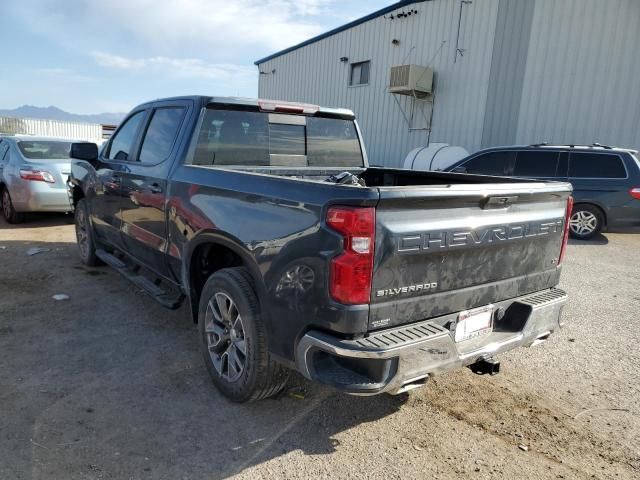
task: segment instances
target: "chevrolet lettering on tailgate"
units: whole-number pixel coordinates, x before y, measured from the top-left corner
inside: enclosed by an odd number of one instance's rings
[[[443,230],[409,234],[399,237],[397,252],[402,253],[407,253],[421,251],[450,249],[517,240],[563,232],[564,219],[557,219],[534,222],[491,226],[477,229]]]

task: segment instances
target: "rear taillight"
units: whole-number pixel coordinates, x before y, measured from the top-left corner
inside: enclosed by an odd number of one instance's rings
[[[572,196],[569,196],[567,201],[564,226],[563,237],[560,254],[559,256],[558,265],[562,262],[565,254],[568,240],[570,219],[572,214],[573,205],[574,201]]]
[[[629,190],[629,194],[635,199],[636,199],[640,200],[640,187],[634,187]]]
[[[343,252],[331,260],[330,270],[329,289],[331,297],[338,302],[345,304],[364,304],[370,302],[375,236],[375,208],[369,207],[353,207],[341,206],[339,207],[331,207],[328,211],[326,219],[327,225],[343,235]]]
[[[41,181],[49,183],[55,183],[55,179],[51,173],[47,171],[43,170],[31,169],[20,169],[20,175],[21,179],[25,180],[36,181]]]

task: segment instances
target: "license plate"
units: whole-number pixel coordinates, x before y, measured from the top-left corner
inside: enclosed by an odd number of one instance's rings
[[[473,338],[491,333],[492,329],[494,305],[488,305],[476,309],[460,312],[456,326],[455,333],[455,342],[461,342]]]

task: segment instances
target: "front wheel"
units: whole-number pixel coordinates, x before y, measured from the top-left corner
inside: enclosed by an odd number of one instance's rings
[[[14,224],[20,223],[24,221],[24,214],[16,211],[13,205],[11,197],[9,191],[6,187],[2,189],[2,197],[1,199],[3,215],[7,223]]]
[[[590,205],[581,205],[579,204],[574,206],[569,224],[570,233],[573,238],[586,240],[591,238],[601,232],[604,224],[604,215],[598,208]]]
[[[94,235],[89,218],[87,205],[85,199],[80,199],[76,206],[74,215],[76,236],[81,262],[87,266],[96,266],[103,264],[96,255],[96,247]]]
[[[273,396],[285,387],[288,376],[288,370],[271,359],[268,350],[266,328],[261,318],[259,305],[251,277],[244,267],[222,269],[210,276],[204,286],[199,304],[198,323],[204,360],[213,382],[224,395],[235,402],[248,402]]]

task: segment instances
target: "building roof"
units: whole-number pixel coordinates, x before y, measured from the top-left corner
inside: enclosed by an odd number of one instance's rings
[[[255,65],[259,65],[267,61],[316,42],[359,25],[368,21],[384,15],[396,9],[404,7],[413,4],[432,0],[402,0],[404,1],[399,1],[389,6],[374,12],[364,17],[355,20],[346,24],[290,47],[270,55],[254,62]]]

